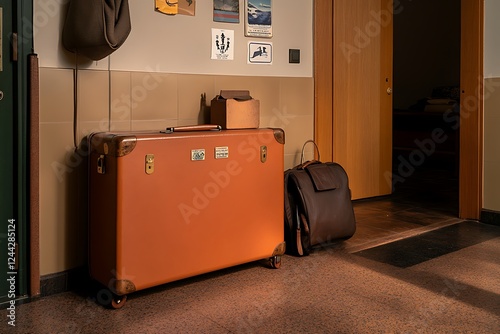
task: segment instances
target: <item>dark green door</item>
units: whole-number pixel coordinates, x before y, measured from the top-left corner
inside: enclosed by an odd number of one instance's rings
[[[11,285],[7,279],[17,270],[15,264],[10,267],[15,261],[14,252],[14,246],[17,241],[17,220],[15,207],[16,203],[16,199],[15,182],[16,178],[14,166],[16,160],[14,135],[15,131],[14,114],[15,89],[14,80],[14,67],[12,47],[13,15],[12,0],[0,0],[1,41],[0,72],[0,302],[4,302],[5,300],[12,299],[11,288],[13,289],[16,285],[15,283]]]

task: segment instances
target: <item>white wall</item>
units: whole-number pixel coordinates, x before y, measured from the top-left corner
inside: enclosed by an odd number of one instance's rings
[[[500,106],[500,41],[498,33],[500,30],[500,21],[497,19],[500,12],[500,0],[485,0],[485,7],[484,71],[485,79],[484,112],[484,170],[483,187],[484,191],[483,204],[484,209],[500,212],[500,175],[498,171],[500,170]]]
[[[179,15],[169,16],[154,11],[154,1],[136,1],[129,0],[132,30],[124,45],[107,58],[96,62],[84,61],[80,63],[79,68],[137,71],[151,71],[167,73],[211,74],[222,75],[282,76],[293,77],[312,77],[313,60],[312,29],[312,0],[273,0],[273,38],[250,38],[244,36],[244,1],[240,0],[240,24],[213,22],[212,16],[213,0],[197,0],[196,5],[196,16]],[[73,68],[75,61],[75,55],[63,50],[60,40],[68,0],[34,0],[35,51],[40,56],[40,67]],[[234,61],[211,60],[211,28],[234,30]],[[247,64],[247,45],[248,41],[272,42],[274,51],[272,64]],[[288,49],[301,49],[301,64],[288,64]]]
[[[485,0],[485,27],[484,42],[485,46],[484,59],[484,72],[486,78],[500,77],[500,62],[499,58],[500,52],[500,40],[498,32],[500,31],[500,21],[497,19],[500,12],[500,0]]]

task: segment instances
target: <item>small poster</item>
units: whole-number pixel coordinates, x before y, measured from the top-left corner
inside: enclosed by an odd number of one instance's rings
[[[191,16],[195,15],[196,0],[175,0],[171,1],[167,0],[155,0],[155,10],[162,13],[169,15],[174,15],[179,14]]]
[[[211,59],[220,60],[234,60],[234,30],[212,29],[212,54]]]
[[[247,63],[252,64],[252,63],[257,64],[272,64],[272,43],[250,42],[248,44],[248,56]]]
[[[255,37],[272,38],[272,11],[271,0],[245,0],[245,36],[251,37]]]
[[[240,22],[239,15],[240,11],[239,10],[239,0],[214,0],[213,7],[213,21],[217,22],[236,23]]]

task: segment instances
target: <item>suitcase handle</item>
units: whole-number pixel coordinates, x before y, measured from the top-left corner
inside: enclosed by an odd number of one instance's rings
[[[182,126],[172,127],[166,128],[165,134],[166,133],[181,132],[202,131],[219,131],[223,128],[219,125],[207,124],[203,125],[196,125]]]

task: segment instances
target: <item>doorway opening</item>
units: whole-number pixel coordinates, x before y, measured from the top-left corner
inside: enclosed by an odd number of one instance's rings
[[[459,155],[460,149],[459,126],[461,30],[461,0],[446,0],[440,1],[422,0],[418,1],[405,2],[403,9],[394,14],[393,65],[394,72],[393,85],[393,197],[415,203],[418,207],[431,207],[439,212],[459,217]]]

